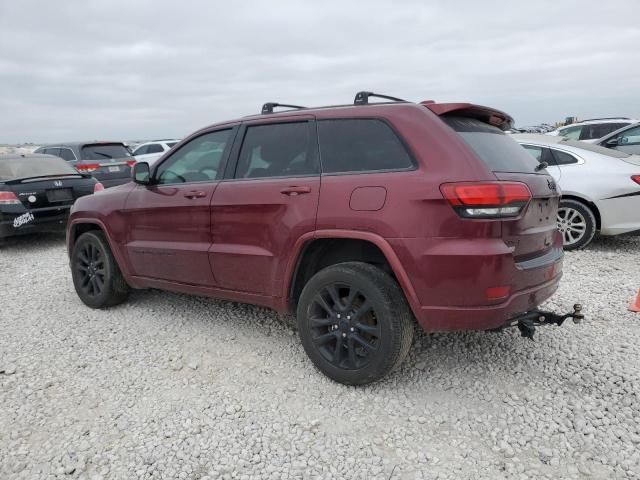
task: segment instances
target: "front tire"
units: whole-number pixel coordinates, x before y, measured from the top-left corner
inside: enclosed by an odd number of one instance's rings
[[[377,267],[362,262],[345,262],[328,267],[315,274],[303,288],[298,304],[297,317],[299,334],[305,351],[317,368],[334,381],[348,385],[360,385],[377,381],[403,362],[413,341],[413,317],[400,287],[390,276]]]
[[[563,237],[564,249],[568,251],[580,249],[586,247],[593,239],[596,232],[597,225],[595,216],[590,208],[581,202],[570,199],[562,199],[559,206],[557,219],[558,227]]]
[[[125,301],[129,292],[129,287],[124,279],[103,233],[95,230],[81,235],[75,243],[71,257],[72,278],[76,292],[83,303],[92,308],[104,308],[114,306]]]

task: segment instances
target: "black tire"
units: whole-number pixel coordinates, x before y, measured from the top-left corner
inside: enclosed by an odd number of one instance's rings
[[[71,256],[71,267],[74,286],[77,293],[83,303],[92,308],[107,308],[124,302],[127,298],[130,288],[126,282],[114,258],[104,234],[99,231],[93,231],[82,234],[76,241]]]
[[[377,267],[362,262],[346,262],[327,267],[314,275],[302,290],[297,309],[298,330],[304,349],[316,367],[323,373],[337,382],[348,385],[360,385],[377,381],[403,362],[410,348],[413,338],[413,317],[400,287],[389,275]]]
[[[580,249],[588,245],[593,239],[595,235],[597,227],[596,219],[592,210],[585,204],[579,201],[571,199],[561,199],[559,207],[557,220],[559,229],[563,235],[564,249],[568,251]]]

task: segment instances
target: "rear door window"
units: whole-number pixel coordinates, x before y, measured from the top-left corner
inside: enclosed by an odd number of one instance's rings
[[[50,155],[58,156],[59,158],[60,154],[60,148],[54,147],[47,147],[49,148],[45,148],[43,153]]]
[[[522,145],[523,148],[534,158],[540,163],[545,162],[551,166],[556,165],[556,161],[551,152],[549,148],[531,145]]]
[[[448,116],[442,119],[462,137],[465,142],[486,165],[492,172],[523,173],[534,173],[539,162],[515,141],[498,128],[473,118]],[[539,173],[544,174],[544,170]]]
[[[323,173],[337,173],[406,170],[415,167],[412,158],[405,146],[392,129],[383,121],[376,119],[339,119],[335,120],[322,120],[318,122],[318,130],[322,169]]]
[[[574,164],[578,163],[578,159],[572,155],[568,153],[554,149],[552,149],[552,153],[557,165],[567,165]]]
[[[156,153],[160,153],[164,151],[161,145],[159,144],[152,144],[148,146],[148,149],[146,153],[151,154]]]
[[[147,145],[143,145],[134,150],[133,155],[135,156],[147,154],[149,146]]]
[[[115,143],[116,144],[94,144],[84,145],[81,150],[82,160],[94,160],[117,159],[129,157],[131,155],[124,145]]]
[[[75,156],[72,150],[68,148],[61,148],[60,151],[59,156],[65,160],[68,161],[72,161],[76,160]]]

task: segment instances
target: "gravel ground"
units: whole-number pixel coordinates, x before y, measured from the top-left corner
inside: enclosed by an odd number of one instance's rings
[[[261,308],[153,291],[134,292],[128,303],[108,311],[93,311],[81,304],[72,286],[62,237],[46,236],[11,242],[0,251],[0,479],[68,478],[107,479],[158,478],[166,479],[335,478],[389,479],[640,478],[640,315],[625,310],[640,286],[640,236],[597,240],[589,250],[566,254],[563,284],[549,305],[567,311],[575,301],[584,303],[587,319],[583,324],[539,329],[535,343],[519,337],[517,332],[419,335],[404,367],[378,384],[357,388],[335,385],[312,368],[293,330],[274,313]]]

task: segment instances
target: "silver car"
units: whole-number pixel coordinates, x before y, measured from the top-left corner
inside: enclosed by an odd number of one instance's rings
[[[516,134],[511,137],[519,143],[536,159],[547,164],[546,168],[560,186],[562,194],[558,216],[558,228],[563,234],[565,249],[569,250],[582,248],[589,244],[598,230],[601,235],[616,235],[633,232],[640,232],[640,156],[628,154],[620,151],[557,136],[526,134]]]

